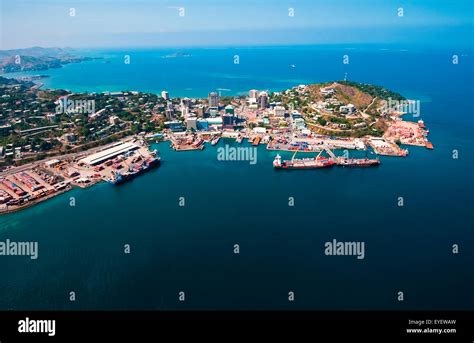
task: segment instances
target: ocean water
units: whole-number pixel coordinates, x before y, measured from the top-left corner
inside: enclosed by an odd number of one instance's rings
[[[163,162],[161,166],[120,187],[103,184],[84,190],[77,189],[24,211],[0,217],[0,240],[39,241],[39,259],[33,260],[23,257],[0,257],[0,309],[470,309],[474,308],[473,157],[473,60],[471,51],[442,50],[434,51],[368,46],[344,47],[340,46],[197,49],[181,50],[190,57],[162,58],[178,50],[86,51],[92,56],[104,56],[110,63],[98,60],[41,72],[52,76],[44,81],[47,87],[70,89],[74,91],[135,90],[158,92],[165,88],[173,96],[205,96],[210,91],[223,87],[222,94],[241,94],[253,88],[279,90],[298,84],[343,79],[346,72],[349,80],[379,84],[421,102],[421,116],[428,128],[435,150],[410,146],[408,158],[382,157],[382,163],[378,168],[360,169],[339,168],[289,172],[273,170],[271,163],[276,153],[259,146],[256,164],[217,160],[217,148],[237,143],[222,139],[217,146],[194,152],[173,152],[167,143],[152,145],[159,150]],[[332,240],[365,242],[365,259],[359,260],[350,256],[325,256],[324,243]],[[185,291],[186,302],[177,301],[179,291]],[[461,57],[458,66],[451,63],[454,53]],[[132,63],[124,66],[122,57],[128,53]],[[343,54],[349,54],[350,65],[342,65]],[[69,291],[76,291],[76,302],[69,302]],[[124,244],[131,244],[131,254],[123,254]],[[459,244],[459,254],[452,254],[452,244]],[[288,302],[289,291],[295,292],[295,302]],[[397,301],[398,291],[404,291],[404,302]],[[76,197],[76,207],[69,206],[70,196]],[[234,244],[240,244],[240,254],[233,254]],[[398,197],[404,197],[404,207],[397,206]],[[233,64],[234,55],[239,55],[240,65]],[[288,206],[289,196],[294,198],[294,207]],[[179,206],[180,196],[185,198],[185,206]]]

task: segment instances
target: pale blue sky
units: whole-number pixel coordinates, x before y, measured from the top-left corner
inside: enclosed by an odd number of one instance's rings
[[[473,0],[323,0],[144,0],[1,0],[1,49],[35,46],[65,46],[78,47],[226,45],[344,43],[432,44],[457,44],[468,45],[472,40]],[[399,18],[397,11],[400,6],[404,9],[404,16]],[[75,18],[69,15],[70,8],[75,8]],[[289,16],[289,8],[294,8],[294,17]],[[179,8],[184,8],[184,16],[179,16]]]

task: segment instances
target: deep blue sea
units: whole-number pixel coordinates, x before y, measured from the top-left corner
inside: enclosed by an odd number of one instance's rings
[[[259,146],[256,164],[217,161],[217,147],[235,142],[221,140],[219,145],[196,152],[173,152],[167,142],[152,146],[159,150],[163,162],[160,167],[120,187],[103,184],[84,190],[77,189],[24,211],[0,217],[0,240],[39,241],[39,256],[36,261],[23,257],[0,257],[0,309],[474,309],[474,289],[473,76],[473,56],[470,50],[366,46],[303,46],[193,49],[91,50],[81,53],[105,59],[68,65],[63,68],[28,74],[46,74],[45,87],[94,92],[130,90],[158,92],[166,88],[172,96],[205,97],[208,92],[220,89],[223,95],[243,94],[250,89],[280,90],[299,84],[344,79],[381,85],[421,102],[421,117],[429,129],[434,151],[410,146],[408,158],[381,157],[382,163],[378,168],[360,169],[336,168],[324,170],[281,172],[273,170],[271,163],[276,153]],[[324,243],[332,240],[365,242],[365,259],[359,260],[350,256],[325,256]],[[69,291],[76,291],[76,302],[69,302]],[[459,65],[452,64],[452,54],[459,54]],[[131,254],[124,254],[124,244],[131,244]],[[452,244],[459,244],[459,254],[452,254]],[[176,52],[184,53],[187,57],[165,57]],[[185,291],[185,302],[178,301],[179,291]],[[288,302],[289,291],[295,292],[295,302]],[[404,302],[397,301],[398,291],[404,292]],[[76,197],[76,207],[69,206],[69,198]],[[343,55],[349,55],[349,65],[342,64]],[[397,206],[398,197],[404,197],[404,207]],[[179,197],[185,197],[185,207],[179,207]],[[234,244],[240,244],[240,254],[234,254]],[[294,207],[288,206],[288,197],[294,197]],[[130,64],[124,64],[124,55],[130,55]],[[233,64],[237,54],[240,64]],[[452,158],[455,149],[459,158]]]

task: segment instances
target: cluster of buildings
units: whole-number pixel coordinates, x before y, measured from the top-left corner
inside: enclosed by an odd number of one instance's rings
[[[257,110],[258,109],[262,110],[266,109],[269,105],[269,101],[268,92],[264,91],[259,91],[254,89],[249,91],[249,95],[248,100],[247,99],[249,109]]]
[[[321,87],[319,91],[321,95],[322,95],[324,99],[317,102],[314,106],[317,110],[322,110],[333,113],[338,113],[341,115],[351,115],[356,114],[357,110],[356,106],[350,103],[348,104],[344,104],[339,101],[336,96],[336,89],[332,86],[325,87]]]
[[[154,117],[160,113],[162,105],[158,96],[136,92],[107,92],[100,94],[74,94],[52,91],[41,91],[20,80],[15,80],[18,82],[0,86],[0,167],[6,165],[31,162],[35,160],[38,154],[52,150],[62,151],[109,138],[114,140],[117,133],[129,131],[136,126],[134,133],[141,130],[153,131],[160,127],[160,123],[154,121]]]
[[[234,100],[234,104],[228,104],[225,106],[221,104],[219,94],[215,92],[209,93],[207,101],[196,99],[182,98],[179,104],[174,103],[169,100],[168,92],[162,91],[162,97],[167,101],[166,105],[165,116],[166,120],[164,123],[165,128],[169,129],[173,132],[182,132],[187,130],[198,131],[204,131],[233,130],[241,127],[243,121],[241,117],[236,114],[235,106],[240,104]]]
[[[244,100],[240,98],[235,98],[229,103],[225,104],[222,102],[218,93],[214,92],[209,93],[207,99],[196,99],[182,98],[179,104],[172,103],[169,99],[169,94],[165,91],[162,92],[163,99],[167,100],[167,107],[165,113],[166,118],[165,127],[174,132],[190,130],[199,131],[238,130],[242,129],[246,123],[253,122],[257,125],[261,124],[262,126],[270,124],[269,117],[273,117],[283,119],[288,112],[281,103],[270,103],[268,92],[253,89],[249,91],[249,96]],[[262,119],[259,123],[258,119]]]
[[[271,97],[268,92],[251,89],[246,96],[242,96],[230,98],[220,98],[219,94],[215,92],[209,93],[207,99],[181,99],[179,103],[172,103],[168,99],[169,109],[173,114],[173,120],[168,120],[164,123],[167,130],[164,135],[172,141],[172,146],[176,150],[202,149],[204,142],[208,141],[215,145],[219,136],[236,138],[240,142],[243,138],[247,138],[254,144],[267,143],[271,140],[271,136],[286,135],[293,134],[307,136],[311,135],[311,131],[307,127],[303,113],[296,109],[288,109],[288,99],[293,96],[299,97],[306,93],[308,88],[304,85],[300,85],[292,89],[292,93],[282,93],[274,92]],[[169,97],[167,93],[163,91],[162,95],[164,99]]]
[[[172,98],[168,92],[163,90],[160,95],[137,92],[107,92],[99,94],[64,94],[59,96],[53,92],[43,91],[47,95],[52,94],[48,100],[36,96],[36,91],[20,83],[6,88],[0,88],[0,163],[7,158],[17,163],[19,159],[35,159],[35,154],[52,149],[62,152],[105,140],[115,141],[123,135],[140,134],[148,138],[169,138],[168,134],[179,135],[199,132],[201,136],[207,135],[211,139],[216,135],[230,134],[242,137],[251,137],[259,134],[263,141],[266,136],[283,132],[296,135],[311,135],[312,131],[327,134],[347,133],[356,129],[367,129],[368,121],[354,104],[340,101],[340,90],[336,84],[326,85],[322,87],[299,85],[281,92],[273,92],[251,89],[246,96],[222,97],[216,92],[210,92],[206,98]],[[418,143],[419,136],[415,133],[416,138],[405,128],[396,129],[395,125],[390,132],[401,137],[403,141]],[[57,105],[67,101],[82,101],[76,110],[59,113],[53,111]],[[12,143],[2,137],[12,136],[12,132],[22,139]],[[94,102],[90,113],[82,113],[91,98]],[[42,142],[55,143],[47,145]]]
[[[106,92],[98,94],[72,94],[63,92],[59,95],[49,91],[43,91],[42,97],[38,97],[39,89],[33,89],[18,80],[19,84],[0,89],[0,135],[7,138],[0,142],[0,156],[16,163],[22,158],[26,164],[28,158],[34,159],[35,154],[53,149],[60,151],[78,147],[111,137],[121,132],[131,131],[135,134],[155,135],[164,129],[163,133],[194,132],[238,132],[248,128],[257,132],[280,128],[300,130],[306,130],[305,120],[297,109],[289,110],[283,101],[272,100],[269,92],[251,89],[246,97],[222,97],[216,92],[210,92],[207,98],[202,99],[188,98],[172,98],[168,92],[164,90],[158,95],[136,92]],[[307,87],[301,84],[293,89],[301,95]],[[18,141],[10,142],[12,134],[22,138],[20,146]],[[59,106],[61,111],[56,111]],[[49,144],[38,144],[44,142]]]

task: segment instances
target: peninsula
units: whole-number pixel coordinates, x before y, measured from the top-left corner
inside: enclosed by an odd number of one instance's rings
[[[283,91],[273,92],[252,89],[246,96],[221,96],[216,92],[210,92],[207,98],[173,98],[164,90],[160,95],[133,91],[94,93],[73,93],[62,90],[43,90],[32,80],[7,79],[0,77],[0,213],[6,213],[26,207],[76,187],[86,187],[101,181],[119,184],[159,164],[160,160],[148,147],[147,141],[169,141],[175,151],[203,150],[208,142],[213,146],[222,138],[234,139],[240,144],[245,138],[253,145],[265,144],[268,150],[316,153],[328,152],[323,162],[316,160],[274,162],[275,167],[304,167],[324,165],[369,166],[378,164],[379,160],[360,161],[335,156],[332,150],[373,150],[373,154],[389,156],[407,156],[408,150],[400,145],[433,147],[427,138],[428,132],[419,117],[419,103],[405,99],[402,95],[377,86],[346,81],[338,81],[307,85],[299,85]],[[416,121],[403,120],[403,115],[412,115]]]
[[[75,56],[73,49],[67,48],[53,48],[33,47],[31,48],[8,50],[0,50],[0,70],[2,73],[6,73],[28,71],[38,71],[47,70],[53,68],[60,68],[65,64],[81,62],[91,60],[96,58]]]

